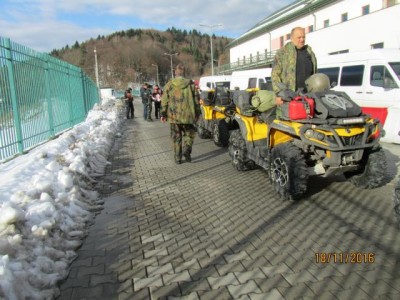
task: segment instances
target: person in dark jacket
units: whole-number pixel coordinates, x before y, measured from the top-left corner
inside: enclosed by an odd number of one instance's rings
[[[181,164],[182,156],[185,157],[186,162],[191,162],[191,155],[193,142],[196,134],[195,124],[201,113],[198,96],[195,89],[194,82],[191,80],[183,77],[185,68],[182,64],[178,64],[175,69],[175,78],[171,79],[165,86],[163,90],[163,94],[161,100],[161,120],[163,123],[168,120],[170,124],[171,136],[174,148],[174,156],[176,164]]]
[[[291,41],[289,42],[276,53],[274,60],[274,64],[271,73],[273,91],[278,95],[283,86],[293,91],[304,90],[306,87],[305,82],[307,78],[316,73],[317,67],[317,62],[316,57],[310,46],[305,44],[305,30],[301,27],[294,27],[291,32]],[[282,104],[282,99],[277,96],[277,103],[278,105]]]
[[[124,94],[124,98],[126,106],[126,117],[127,119],[134,118],[134,108],[133,101],[132,88],[128,88],[125,92]]]
[[[143,116],[145,120],[147,120],[149,115],[149,101],[150,103],[150,109],[151,107],[151,92],[148,84],[146,83],[144,83],[141,89],[141,95],[143,107]],[[151,111],[150,112],[151,114]]]

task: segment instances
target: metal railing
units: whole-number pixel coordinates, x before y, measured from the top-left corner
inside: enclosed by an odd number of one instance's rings
[[[44,53],[40,53],[26,47],[13,42],[9,39],[0,37],[0,163],[24,152],[54,137],[60,133],[83,121],[94,104],[99,102],[99,93],[96,85],[80,68]]]
[[[274,59],[275,55],[277,51],[266,52],[261,54],[258,53],[232,63],[222,65],[218,67],[216,73],[220,75],[224,74],[226,75],[230,74],[234,71],[252,69],[272,66]]]

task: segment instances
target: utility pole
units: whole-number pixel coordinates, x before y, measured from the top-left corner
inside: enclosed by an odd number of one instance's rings
[[[172,57],[172,56],[176,56],[179,55],[179,52],[175,52],[177,53],[164,53],[164,55],[166,55],[170,56],[171,72],[171,78],[174,78],[173,73]]]
[[[156,67],[156,73],[157,71],[156,77],[158,87],[160,85],[159,82],[159,75],[158,68],[158,64],[153,64],[151,65]]]
[[[222,26],[222,24],[209,25],[207,24],[198,24],[201,26],[210,28],[210,40],[211,56],[211,73],[212,77],[214,75],[213,60],[213,53],[212,38],[213,32],[212,34],[212,29],[215,27]]]
[[[99,83],[98,65],[97,58],[97,54],[96,47],[94,47],[95,63],[95,71],[96,83],[98,90],[99,95],[99,99],[101,99],[101,95]]]

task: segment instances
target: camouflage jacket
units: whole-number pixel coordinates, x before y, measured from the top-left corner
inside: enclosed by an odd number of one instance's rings
[[[274,59],[274,65],[271,73],[273,90],[277,95],[280,91],[282,89],[278,87],[278,83],[283,82],[286,86],[286,87],[294,91],[296,87],[296,65],[297,53],[295,47],[292,42],[290,42],[280,49],[279,49]],[[307,50],[311,57],[313,65],[313,73],[316,73],[317,67],[317,61],[315,55],[310,46],[307,45]]]
[[[181,77],[177,77],[170,80],[165,86],[163,90],[164,91],[161,99],[161,116],[166,117],[170,123],[183,124],[195,124],[197,118],[201,113],[197,95],[194,84],[191,80]]]

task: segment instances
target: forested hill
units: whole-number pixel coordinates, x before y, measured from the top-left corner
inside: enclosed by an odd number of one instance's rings
[[[186,65],[186,77],[197,79],[202,75],[211,75],[210,38],[209,34],[203,34],[196,30],[189,31],[172,28],[165,31],[160,31],[149,29],[132,29],[116,32],[107,36],[99,36],[95,39],[91,39],[80,44],[76,42],[73,46],[66,46],[59,50],[55,49],[50,54],[80,67],[95,81],[95,55],[97,58],[100,87],[126,88],[127,83],[157,80],[156,74],[158,69],[160,83],[164,84],[171,76],[171,58],[174,67],[179,61]],[[213,34],[212,38],[214,69],[218,66],[229,62],[229,51],[225,50],[225,46],[232,40],[225,37],[217,37]],[[169,54],[178,53],[180,55],[165,55]],[[96,56],[94,51],[96,49]]]

